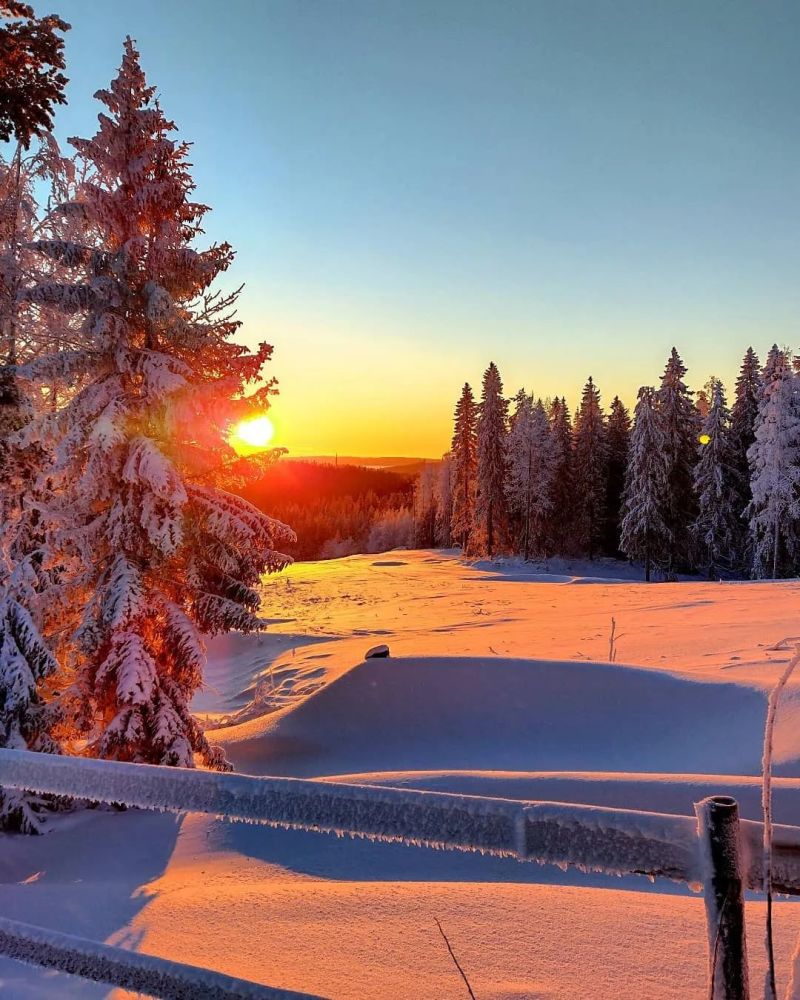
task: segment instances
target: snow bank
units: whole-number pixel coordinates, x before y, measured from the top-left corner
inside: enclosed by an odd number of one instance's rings
[[[272,988],[204,969],[134,952],[14,921],[0,917],[0,953],[23,963],[55,969],[97,982],[105,983],[166,1000],[297,1000],[312,995]]]
[[[497,657],[394,657],[368,660],[348,671],[291,710],[215,733],[238,769],[254,773],[310,775],[419,770],[565,770],[650,771],[733,774],[759,774],[765,704],[763,693],[740,685],[692,680],[657,671],[590,662],[530,660]]]

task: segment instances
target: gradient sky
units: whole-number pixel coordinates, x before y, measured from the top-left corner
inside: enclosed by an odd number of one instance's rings
[[[800,5],[795,2],[640,0],[526,0],[391,0],[56,0],[35,6],[55,10],[74,25],[67,38],[69,108],[58,110],[58,136],[93,134],[97,109],[92,93],[114,76],[126,33],[137,39],[146,73],[184,137],[192,141],[198,197],[213,207],[207,234],[231,242],[239,254],[229,282],[246,282],[239,309],[247,342],[271,341],[281,393],[272,412],[280,441],[296,453],[437,455],[448,446],[453,403],[465,378],[477,385],[488,361],[497,362],[510,394],[522,385],[542,395],[565,393],[573,406],[588,374],[594,375],[607,404],[616,391],[631,403],[640,383],[657,381],[672,343],[680,349],[696,387],[712,372],[730,381],[749,342],[762,354],[773,341],[794,347],[800,307]]]

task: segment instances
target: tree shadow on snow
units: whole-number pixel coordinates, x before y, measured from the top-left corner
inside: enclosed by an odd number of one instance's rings
[[[163,874],[173,853],[183,817],[135,810],[120,812],[84,810],[74,814],[56,818],[53,831],[39,837],[0,835],[0,912],[5,917],[89,939],[136,949],[141,935],[128,927],[150,898],[143,888]],[[15,1000],[63,1000],[109,997],[113,988],[49,970],[36,969],[0,957],[0,995]]]

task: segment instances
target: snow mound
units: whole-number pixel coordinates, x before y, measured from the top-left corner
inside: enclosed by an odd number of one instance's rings
[[[765,703],[763,693],[740,685],[686,679],[662,672],[587,662],[483,658],[400,658],[366,660],[293,708],[218,733],[239,770],[254,773],[322,775],[362,772],[422,770],[495,770],[644,771],[682,773],[758,774]]]

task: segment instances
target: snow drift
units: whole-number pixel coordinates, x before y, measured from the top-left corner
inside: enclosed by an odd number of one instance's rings
[[[661,672],[594,663],[493,658],[415,657],[364,661],[288,712],[278,713],[220,733],[238,770],[253,773],[308,775],[405,770],[590,770],[757,774],[760,766],[761,736],[765,704],[763,693],[735,684],[695,681]]]

